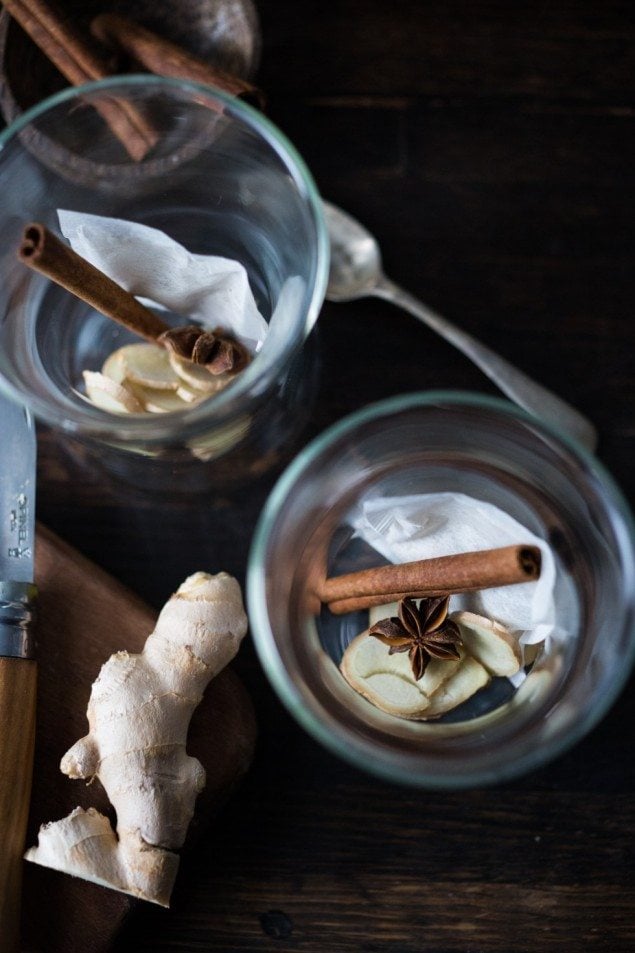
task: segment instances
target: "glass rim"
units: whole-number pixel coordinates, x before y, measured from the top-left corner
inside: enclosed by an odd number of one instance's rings
[[[283,472],[268,497],[255,529],[248,557],[246,592],[252,635],[260,662],[278,697],[304,729],[326,748],[357,768],[386,780],[432,790],[466,789],[510,780],[539,767],[559,756],[584,737],[603,717],[623,690],[635,660],[635,520],[626,499],[611,475],[590,451],[549,423],[541,420],[506,399],[468,391],[435,390],[398,395],[365,406],[333,424],[311,441]],[[287,671],[279,652],[267,611],[265,562],[269,540],[284,502],[302,475],[327,449],[348,437],[361,425],[405,411],[436,406],[484,409],[535,427],[542,436],[554,439],[583,463],[586,472],[593,473],[601,484],[605,496],[604,507],[616,537],[626,592],[623,630],[628,638],[628,652],[608,691],[596,700],[583,717],[578,717],[536,747],[512,759],[494,761],[485,768],[479,765],[460,773],[440,770],[440,763],[420,762],[416,757],[401,752],[393,758],[386,757],[366,739],[339,724],[335,732],[321,718],[317,708],[308,705]]]
[[[251,105],[211,85],[149,74],[128,74],[124,76],[114,76],[61,90],[25,111],[0,133],[0,163],[3,151],[30,124],[54,108],[80,97],[120,88],[153,88],[203,95],[222,102],[228,110],[264,139],[283,164],[307,205],[315,232],[316,265],[314,281],[308,299],[304,323],[298,327],[298,335],[283,341],[276,364],[284,364],[307,337],[317,320],[325,297],[329,268],[330,246],[321,197],[312,175],[298,150],[278,127]],[[180,434],[195,435],[202,427],[225,426],[241,413],[243,400],[256,383],[264,383],[274,378],[276,372],[269,364],[262,374],[257,355],[247,368],[225,389],[208,401],[169,414],[123,415],[118,418],[86,402],[86,408],[74,406],[72,410],[52,409],[48,402],[16,387],[12,382],[0,374],[0,390],[13,400],[27,405],[37,418],[56,429],[92,438],[116,440],[123,443],[142,440],[151,446],[172,437],[176,428]]]

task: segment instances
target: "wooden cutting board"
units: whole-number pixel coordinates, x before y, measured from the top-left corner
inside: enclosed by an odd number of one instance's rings
[[[37,633],[39,671],[36,744],[32,796],[27,847],[35,844],[40,824],[66,816],[75,806],[94,807],[112,817],[102,785],[70,780],[59,771],[59,761],[68,748],[87,731],[86,709],[91,685],[105,660],[116,650],[139,651],[154,626],[156,614],[127,589],[40,525],[36,545],[36,581],[39,591]],[[123,894],[29,863],[24,863],[22,949],[39,953],[99,953],[108,949],[125,920],[140,902]],[[207,787],[199,797],[188,840],[193,841],[249,767],[256,735],[252,704],[242,684],[232,670],[224,670],[210,685],[191,723],[188,752],[199,758],[207,772]],[[187,863],[187,846],[182,864]]]

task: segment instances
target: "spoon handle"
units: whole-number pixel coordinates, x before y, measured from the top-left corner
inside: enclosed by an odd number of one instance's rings
[[[506,360],[383,276],[369,293],[403,308],[452,344],[475,364],[511,399],[530,413],[553,423],[563,431],[573,437],[588,450],[594,451],[597,445],[597,431],[587,419],[562,399],[529,377]]]

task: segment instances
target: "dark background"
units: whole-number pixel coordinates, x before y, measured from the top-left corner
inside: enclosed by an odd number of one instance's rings
[[[600,430],[599,456],[634,501],[635,379],[632,330],[635,16],[631,2],[546,2],[375,0],[272,0],[259,4],[264,41],[259,83],[268,92],[270,118],[287,133],[305,157],[324,195],[359,217],[380,238],[387,274],[578,407]],[[255,762],[243,786],[181,869],[170,912],[145,906],[136,913],[116,951],[305,951],[309,953],[465,953],[628,950],[635,949],[633,755],[635,712],[632,680],[606,719],[577,747],[540,771],[497,788],[442,794],[403,789],[369,778],[326,753],[291,720],[272,693],[249,644],[235,663],[255,701],[261,735]],[[185,504],[106,491],[96,474],[69,460],[52,435],[41,433],[38,514],[42,521],[158,608],[189,571],[226,569],[244,580],[250,533],[276,473],[245,493],[217,493]],[[315,343],[321,387],[302,441],[364,404],[400,392],[443,387],[497,391],[465,358],[409,317],[379,301],[324,306]]]

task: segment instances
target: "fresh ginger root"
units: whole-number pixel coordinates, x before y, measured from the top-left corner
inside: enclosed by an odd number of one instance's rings
[[[209,681],[232,660],[248,627],[238,582],[226,572],[213,576],[200,572],[189,577],[165,605],[140,655],[117,652],[105,663],[92,687],[87,713],[90,731],[63,756],[60,769],[71,778],[99,779],[117,813],[116,835],[108,819],[95,810],[77,808],[63,820],[41,826],[37,846],[26,852],[26,859],[168,907],[179,859],[173,850],[182,847],[197,796],[205,785],[205,771],[198,760],[186,754],[185,746],[190,719]]]

